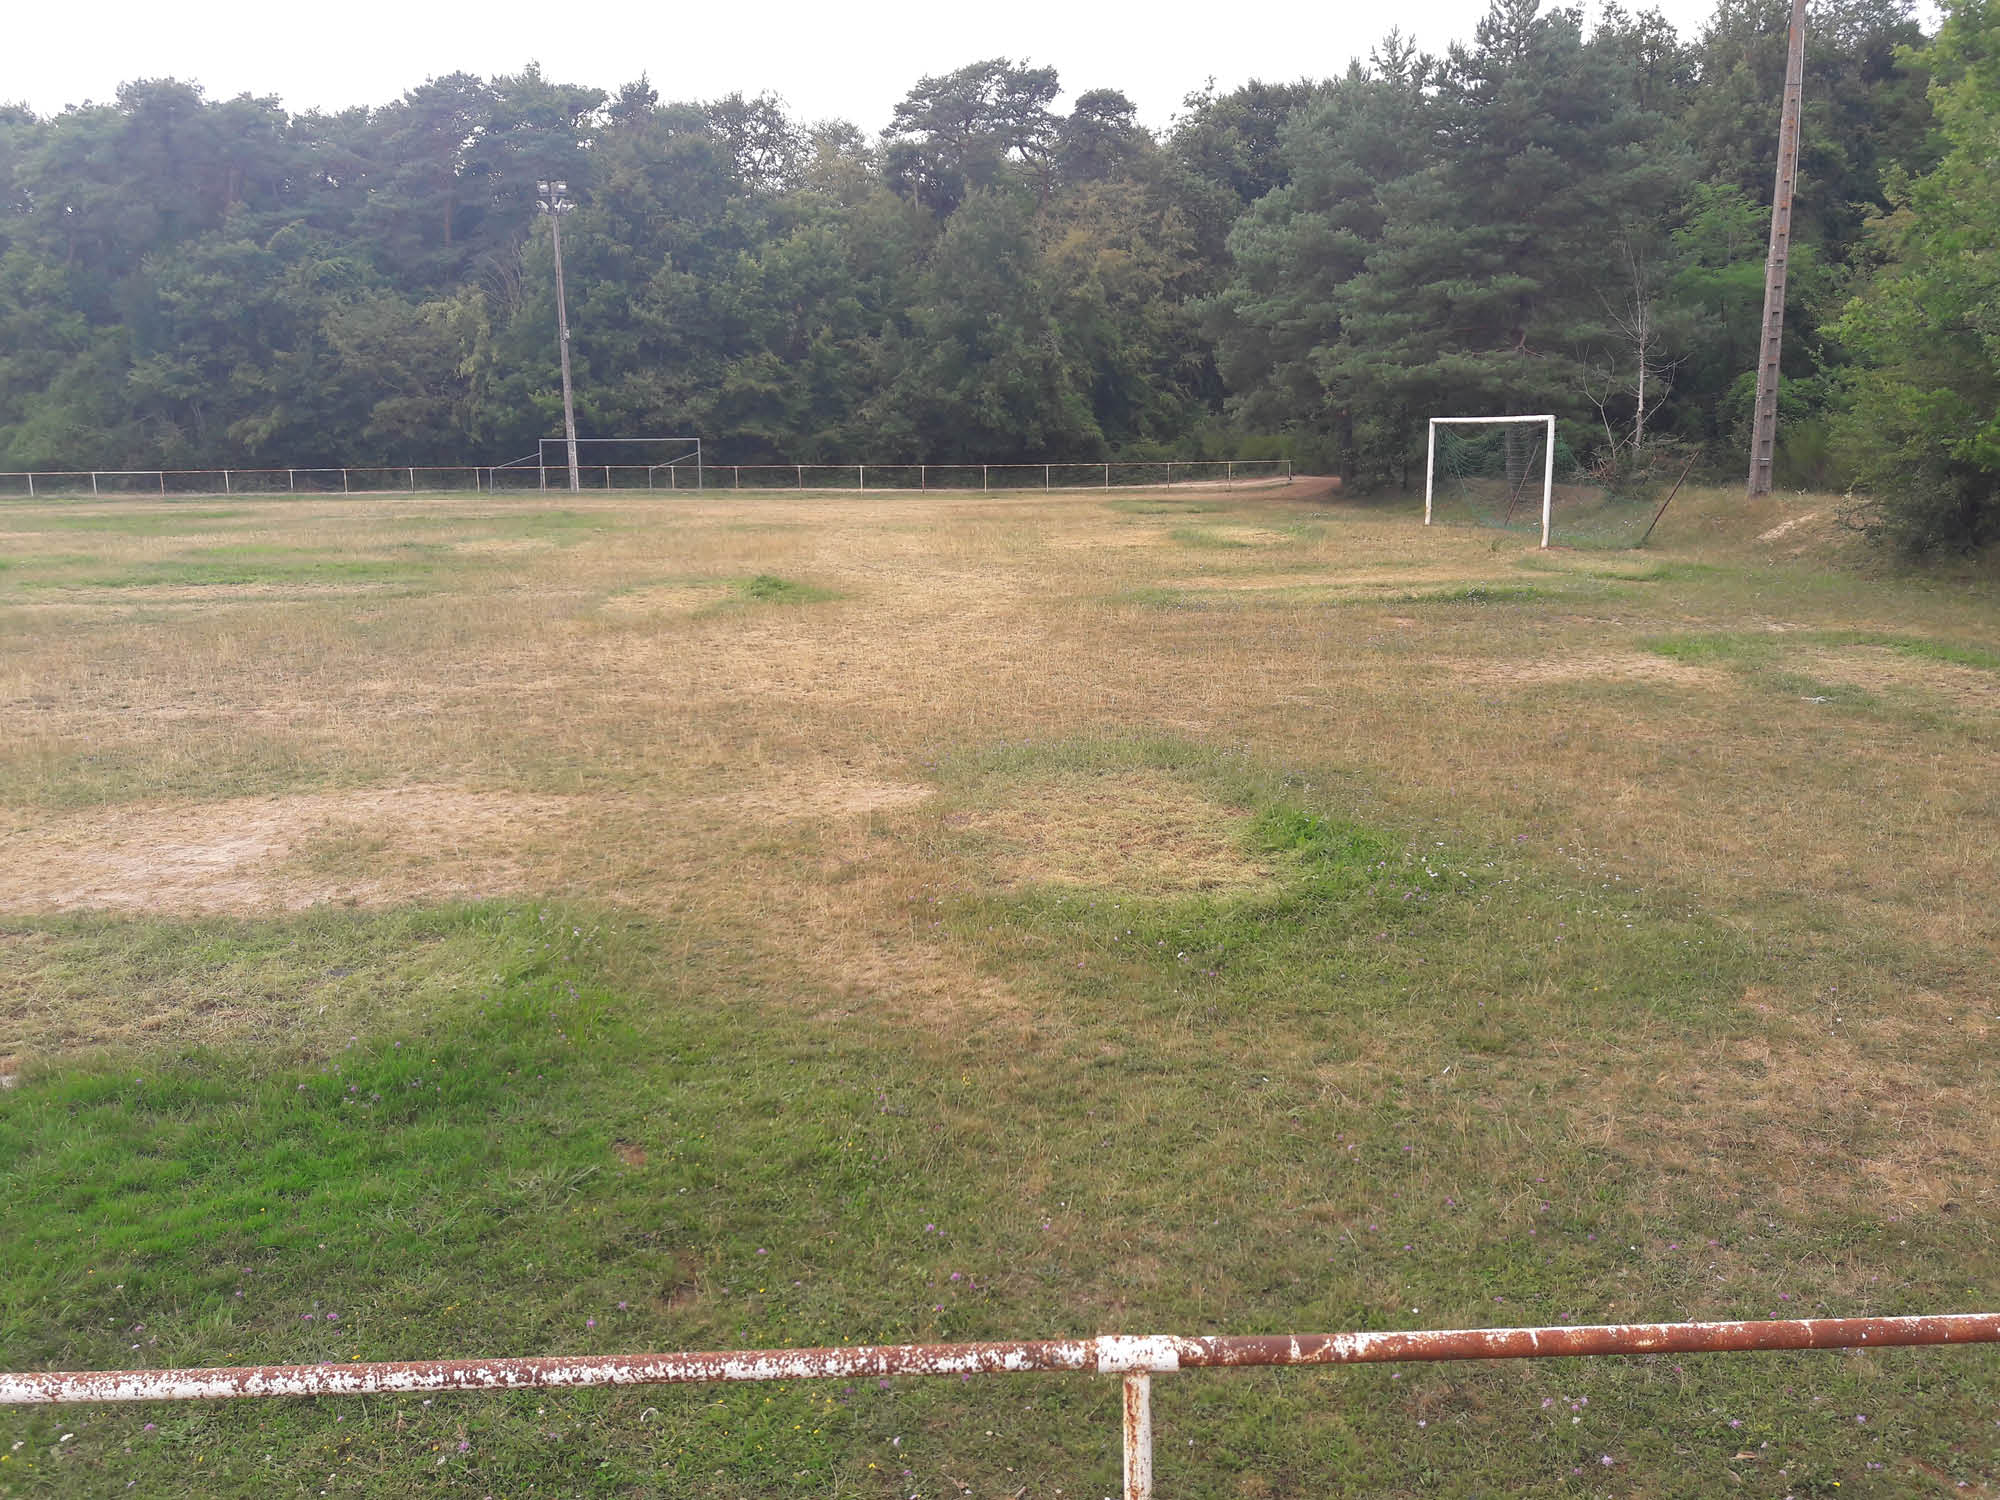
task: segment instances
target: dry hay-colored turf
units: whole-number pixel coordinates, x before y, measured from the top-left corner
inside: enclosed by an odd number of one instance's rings
[[[1009,799],[1003,805],[974,809],[946,817],[946,828],[978,837],[995,878],[1003,885],[1041,883],[1083,886],[1144,896],[1245,891],[1267,883],[1272,871],[1243,850],[1248,814],[1205,797],[1178,778],[1151,771],[1038,776],[1001,783]]]
[[[1885,646],[1855,646],[1801,653],[1793,659],[1816,678],[1873,692],[1910,693],[1943,701],[1954,708],[1985,714],[2000,713],[2000,672],[1916,656]]]
[[[816,774],[793,774],[778,780],[766,780],[738,793],[720,795],[712,802],[753,816],[760,822],[798,818],[840,818],[857,816],[910,806],[929,798],[936,789],[926,784],[878,781],[833,771]]]
[[[1513,661],[1470,659],[1440,660],[1431,664],[1433,669],[1454,681],[1483,686],[1494,685],[1620,681],[1674,683],[1713,689],[1727,687],[1727,674],[1720,669],[1684,662],[1648,652],[1567,651],[1551,653],[1547,658]]]
[[[9,506],[5,521],[22,539],[0,584],[0,786],[10,858],[0,906],[251,911],[522,889],[622,902],[763,934],[842,1001],[920,1014],[993,992],[978,956],[906,921],[912,893],[961,872],[962,841],[1018,842],[1002,877],[1227,889],[1252,881],[1226,809],[1191,806],[1181,785],[1133,786],[1144,814],[1073,800],[1060,814],[919,794],[939,754],[1007,741],[1172,732],[1280,766],[1335,766],[1371,778],[1400,816],[1449,818],[1460,833],[1578,848],[1728,912],[1759,913],[1805,899],[1832,919],[1989,960],[1996,940],[1995,746],[1917,724],[1863,726],[1790,694],[1761,697],[1735,673],[1651,654],[1647,640],[1673,632],[1864,629],[1978,639],[1988,607],[1858,577],[1826,589],[1811,566],[1757,562],[1754,583],[1729,572],[1746,541],[1738,496],[1682,496],[1661,531],[1715,570],[1683,582],[1606,578],[1637,565],[1614,554],[1539,553],[1480,531],[1420,526],[1411,507],[1354,505],[1303,483],[1268,490],[1004,496],[828,495],[565,498],[560,512],[527,498],[240,501],[231,515],[162,532],[158,507]],[[40,586],[124,569],[159,568],[225,543],[246,557],[354,559],[429,569],[382,593],[319,598],[288,583],[167,607],[124,590]],[[1286,537],[1261,576],[1242,552],[1198,560],[1170,534],[1182,525]],[[1271,609],[1127,608],[1116,601],[1146,591],[1271,593]],[[765,602],[724,591],[724,581],[768,574],[837,592],[832,603]],[[1214,855],[1207,875],[1142,842],[1141,823]],[[1483,603],[1477,591],[1503,581],[1533,591],[1527,602]],[[283,807],[277,830],[232,833],[262,807]],[[1133,825],[1128,865],[1107,860],[1121,816]],[[430,824],[395,808],[446,797]],[[1113,838],[1063,840],[1064,818]],[[1600,692],[1628,682],[1675,689],[1652,695]],[[951,811],[991,825],[938,830]]]
[[[610,596],[601,605],[602,612],[608,619],[691,613],[714,605],[724,598],[725,580],[714,580],[641,586]]]
[[[561,799],[417,786],[390,790],[233,799],[217,802],[93,810],[0,834],[0,911],[30,912],[100,909],[162,914],[282,912],[318,904],[383,905],[421,899],[492,896],[523,888],[522,841],[551,834],[563,814]]]

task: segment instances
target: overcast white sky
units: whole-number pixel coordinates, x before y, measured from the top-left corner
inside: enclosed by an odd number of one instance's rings
[[[336,0],[330,4],[287,4],[280,0],[102,0],[83,5],[19,0],[0,52],[0,101],[25,102],[42,114],[88,100],[109,101],[125,79],[170,76],[201,83],[212,98],[275,93],[292,111],[385,103],[429,76],[462,70],[492,77],[537,59],[553,78],[611,89],[645,71],[664,98],[711,98],[733,91],[778,93],[804,118],[846,117],[873,134],[917,78],[997,55],[1056,65],[1067,91],[1114,86],[1133,99],[1147,124],[1164,126],[1185,96],[1213,75],[1224,90],[1249,80],[1330,76],[1397,24],[1431,51],[1470,36],[1485,0],[1410,0],[1380,5],[1334,0],[1251,0],[1229,5],[1162,0],[1146,7],[1038,0],[956,4],[951,0],[852,5],[776,0],[683,6],[652,0],[602,0],[588,5],[507,0],[444,6],[424,0]],[[1657,0],[1684,35],[1699,29],[1713,0]]]

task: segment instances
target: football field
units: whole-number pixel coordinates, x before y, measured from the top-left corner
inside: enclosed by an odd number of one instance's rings
[[[1516,534],[1417,525],[1418,501],[1356,503],[1307,479],[1268,488],[997,496],[425,497],[0,505],[0,1369],[71,1369],[1149,1333],[1233,1333],[1989,1310],[2000,1300],[2000,587],[1862,566],[1821,499],[1683,495],[1646,551],[1538,551]],[[0,1495],[1101,1496],[1117,1488],[1116,1381],[1056,1377],[0,1411]],[[2000,1352],[1951,1349],[1177,1375],[1153,1385],[1162,1495],[2000,1495]]]

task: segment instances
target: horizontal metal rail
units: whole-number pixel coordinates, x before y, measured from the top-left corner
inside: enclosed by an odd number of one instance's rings
[[[584,1355],[179,1369],[0,1373],[0,1405],[598,1386],[1036,1372],[1163,1373],[1193,1369],[1679,1353],[1801,1350],[2000,1342],[2000,1312],[1907,1317],[1610,1325],[1251,1336],[1106,1335],[1084,1339],[806,1348],[642,1355]]]
[[[1773,1351],[2000,1343],[2000,1313],[1902,1317],[1576,1326],[1252,1336],[1105,1335],[1086,1339],[774,1349],[729,1352],[333,1363],[280,1366],[0,1374],[0,1405],[352,1395],[383,1393],[1046,1372],[1088,1372],[1122,1374],[1123,1500],[1153,1500],[1152,1375],[1191,1369],[1683,1353]]]

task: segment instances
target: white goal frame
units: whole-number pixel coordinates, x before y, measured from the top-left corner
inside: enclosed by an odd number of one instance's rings
[[[1556,417],[1550,414],[1511,416],[1431,417],[1428,424],[1424,522],[1426,526],[1432,524],[1437,428],[1441,425],[1475,425],[1543,423],[1546,431],[1543,488],[1542,495],[1540,548],[1547,549],[1550,544],[1554,461],[1556,437]]]
[[[691,459],[694,466],[697,490],[703,488],[702,438],[692,435],[654,436],[612,436],[569,438],[560,436],[539,438],[536,453],[492,466],[494,470],[531,467],[537,470],[540,488],[546,492],[550,467],[548,448],[552,444],[561,449],[572,443],[578,448],[591,444],[676,445],[692,449],[664,462],[646,465],[649,481],[654,473],[664,469],[673,469]],[[560,453],[555,467],[560,470],[565,462]],[[622,468],[640,467],[636,465],[617,465]],[[577,464],[577,468],[601,466]]]

